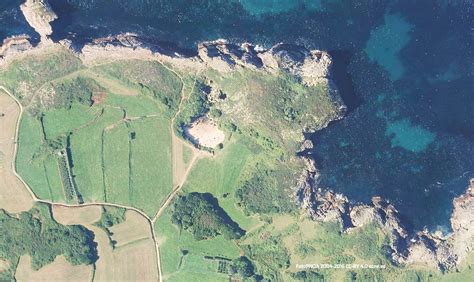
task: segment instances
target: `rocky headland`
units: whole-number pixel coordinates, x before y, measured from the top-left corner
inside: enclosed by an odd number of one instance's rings
[[[50,41],[49,37],[53,32],[52,28],[50,24],[53,20],[57,19],[57,16],[51,8],[47,0],[26,0],[26,2],[20,6],[22,12],[29,25],[41,36],[41,41],[44,42]]]
[[[342,118],[345,107],[331,78],[331,56],[327,52],[318,50],[308,50],[304,47],[285,44],[279,44],[267,49],[247,43],[238,45],[219,40],[199,44],[195,54],[191,55],[142,40],[133,34],[123,34],[98,39],[78,49],[69,41],[51,42],[49,37],[52,33],[50,22],[57,17],[50,7],[46,0],[27,0],[21,7],[27,22],[41,35],[42,41],[38,46],[33,46],[25,35],[6,39],[0,49],[0,66],[4,65],[18,56],[30,55],[51,48],[67,48],[77,53],[85,65],[93,65],[99,62],[127,59],[158,60],[181,70],[199,71],[208,67],[220,72],[228,72],[241,68],[249,68],[254,70],[272,73],[283,70],[300,78],[303,83],[312,85],[323,82],[327,83],[335,104],[339,109],[339,115],[322,123],[326,126],[335,119]],[[396,208],[387,201],[375,196],[370,204],[351,204],[347,197],[319,187],[317,164],[311,159],[302,156],[307,168],[301,172],[297,186],[293,188],[293,195],[305,213],[315,221],[338,221],[346,233],[372,223],[381,227],[390,239],[391,256],[393,261],[400,264],[423,264],[443,270],[456,269],[464,258],[474,249],[474,179],[466,192],[453,200],[454,207],[451,218],[452,233],[443,237],[432,234],[425,230],[410,236],[400,221]],[[311,141],[303,139],[304,134],[319,129],[309,126],[299,133],[302,151],[312,148]]]

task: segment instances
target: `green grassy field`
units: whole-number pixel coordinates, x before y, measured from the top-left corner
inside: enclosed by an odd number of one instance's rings
[[[58,161],[56,157],[49,156],[44,162],[44,166],[50,194],[48,198],[49,198],[54,202],[66,202],[65,194],[61,178],[59,174]]]
[[[159,117],[161,118],[150,118],[131,122],[131,130],[134,137],[131,141],[131,147],[130,151],[131,157],[131,170],[130,174],[131,180],[131,193],[130,195],[133,205],[142,208],[148,215],[154,215],[158,210],[162,202],[166,196],[172,189],[171,149],[171,138],[168,119]]]
[[[105,182],[107,201],[115,203],[119,203],[125,205],[131,205],[130,176],[130,130],[124,122],[114,128],[106,131],[105,130],[103,143],[104,149],[103,154]]]
[[[143,94],[136,96],[121,96],[113,94],[108,94],[106,102],[109,105],[115,107],[119,107],[125,110],[128,117],[139,117],[149,115],[154,115],[158,114],[163,115],[166,111],[165,107],[160,103],[148,96]]]
[[[123,112],[117,109],[111,108],[107,108],[101,117],[93,124],[76,132],[71,138],[71,152],[73,163],[72,169],[77,187],[77,189],[85,201],[89,201],[96,202],[105,200],[105,189],[103,180],[102,163],[103,134],[104,128],[120,120],[123,116]]]
[[[60,108],[51,110],[44,113],[43,122],[46,138],[53,140],[59,136],[68,134],[71,130],[79,128],[81,126],[93,121],[95,117],[99,114],[99,108],[91,108],[87,106],[78,103],[74,103],[72,107],[69,109]]]
[[[245,230],[250,229],[259,223],[258,219],[254,217],[249,217],[244,215],[241,209],[236,206],[236,201],[234,197],[235,191],[248,162],[252,162],[254,157],[246,146],[237,140],[232,140],[229,144],[212,159],[205,158],[198,161],[195,165],[188,177],[187,181],[183,187],[183,192],[208,192],[213,194],[219,201],[220,206],[224,209],[231,218],[235,221]]]
[[[155,228],[160,244],[160,252],[162,264],[163,276],[171,281],[187,281],[195,276],[199,279],[207,279],[209,281],[220,281],[229,276],[217,273],[217,268],[212,261],[205,260],[203,256],[215,256],[233,259],[239,256],[240,250],[234,242],[226,240],[221,235],[212,239],[196,241],[190,232],[180,231],[176,226],[171,223],[171,217],[169,213],[165,213],[155,224]],[[188,251],[185,256],[182,251]],[[201,282],[206,280],[197,280]]]
[[[24,114],[22,118],[20,126],[19,137],[19,149],[16,158],[16,169],[33,190],[38,197],[49,199],[50,197],[50,189],[47,178],[45,174],[44,161],[45,157],[38,154],[43,143],[41,128],[40,122],[28,114]]]

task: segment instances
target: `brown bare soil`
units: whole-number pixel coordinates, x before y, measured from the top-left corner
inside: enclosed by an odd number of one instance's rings
[[[140,240],[124,246],[113,249],[105,232],[101,229],[95,226],[90,228],[96,235],[95,241],[98,243],[98,251],[99,259],[96,263],[95,281],[159,281],[154,243],[151,239]]]
[[[197,121],[188,128],[185,129],[185,133],[196,143],[202,146],[210,148],[216,148],[219,144],[223,143],[225,139],[225,135],[223,131],[219,129],[217,125],[212,121],[207,119],[203,119]]]
[[[151,240],[150,225],[141,215],[134,211],[128,210],[125,215],[126,215],[126,220],[122,223],[114,226],[109,229],[113,232],[112,239],[117,242],[116,247],[123,246],[139,240],[146,239]]]
[[[33,199],[25,186],[15,174],[12,168],[15,155],[16,134],[17,124],[21,111],[19,106],[13,98],[0,90],[0,207],[11,213],[16,213],[29,210],[33,205]]]
[[[21,257],[15,274],[15,279],[18,281],[91,281],[93,274],[93,267],[91,266],[81,265],[73,266],[62,256],[57,257],[54,262],[36,271],[31,268],[31,257],[26,255]]]
[[[90,225],[100,220],[102,212],[102,207],[98,206],[68,207],[56,205],[53,205],[52,208],[53,216],[56,221],[64,225],[71,225],[75,224]]]
[[[4,271],[9,269],[10,265],[10,263],[8,261],[0,259],[0,273]]]

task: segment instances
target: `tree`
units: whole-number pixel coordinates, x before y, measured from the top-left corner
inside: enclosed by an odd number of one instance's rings
[[[252,262],[245,256],[242,256],[234,260],[232,265],[234,270],[240,275],[243,277],[250,277],[254,275],[254,267]]]

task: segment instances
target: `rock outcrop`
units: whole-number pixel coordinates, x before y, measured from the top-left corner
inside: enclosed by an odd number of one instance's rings
[[[4,58],[4,57],[13,55],[19,53],[23,52],[32,48],[32,46],[29,40],[29,36],[14,36],[16,37],[12,37],[4,39],[2,46],[0,48],[0,58]]]
[[[467,191],[462,195],[453,200],[454,209],[451,218],[451,222],[452,232],[443,238],[429,233],[425,231],[419,232],[409,247],[408,254],[405,258],[401,257],[401,262],[433,265],[437,265],[442,270],[456,269],[461,262],[474,250],[474,180],[473,178]]]
[[[353,205],[352,207],[345,196],[328,191],[323,192],[310,182],[307,178],[304,185],[300,185],[301,205],[315,221],[338,221],[346,232],[371,224],[376,224],[388,235],[390,247],[392,251],[391,258],[393,262],[400,264],[421,264],[442,270],[456,270],[461,262],[474,250],[474,178],[471,182],[467,192],[453,200],[454,207],[451,219],[452,232],[444,237],[434,235],[426,230],[420,231],[410,237],[399,219],[398,212],[393,205],[379,197],[372,197],[372,205]],[[318,173],[314,169],[313,176]]]
[[[221,72],[228,72],[238,66],[243,66],[248,68],[265,70],[271,72],[276,72],[284,70],[296,76],[301,78],[303,82],[309,85],[313,85],[323,82],[328,82],[332,61],[331,57],[327,52],[318,50],[309,50],[301,46],[280,43],[268,49],[266,49],[246,43],[240,45],[231,44],[222,39],[214,41],[202,43],[198,45],[198,56],[207,66]]]
[[[57,16],[51,8],[47,0],[26,0],[26,2],[20,6],[20,8],[25,18],[29,24],[36,32],[40,34],[42,43],[49,41],[49,37],[53,32],[52,28],[50,24],[53,20],[57,19]]]

